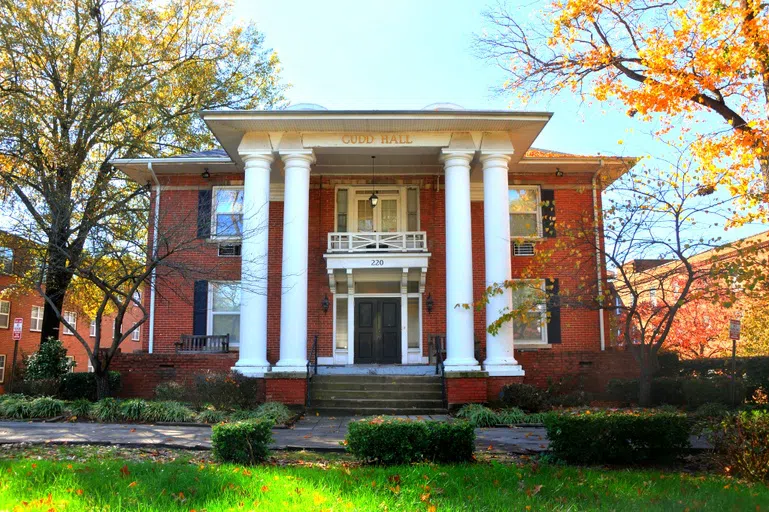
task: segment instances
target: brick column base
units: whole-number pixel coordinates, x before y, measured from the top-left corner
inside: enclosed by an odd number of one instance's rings
[[[488,377],[486,372],[478,371],[472,371],[468,372],[452,372],[446,373],[446,389],[449,408],[450,407],[468,403],[485,403],[487,399],[487,381]]]
[[[489,377],[487,380],[487,401],[491,403],[498,402],[500,401],[500,392],[505,385],[513,383],[524,383],[524,376],[519,376],[517,377],[511,376],[505,377]]]
[[[270,372],[265,374],[266,392],[266,401],[282,403],[286,405],[305,405],[306,401],[306,375],[289,373],[283,374],[274,374]]]

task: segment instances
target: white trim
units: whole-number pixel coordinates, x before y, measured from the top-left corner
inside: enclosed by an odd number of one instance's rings
[[[150,162],[147,165],[148,170],[151,174],[155,185],[155,203],[153,223],[153,241],[151,251],[151,258],[157,259],[158,236],[160,208],[160,203],[162,188]],[[154,336],[156,301],[156,266],[151,270],[150,283],[150,307],[148,333],[148,353],[154,353]]]
[[[91,322],[89,326],[89,337],[94,338],[96,334],[96,322],[95,320],[91,320]]]
[[[233,284],[237,283],[239,289],[242,281],[234,280],[229,281],[225,280],[218,280],[216,281],[209,281],[207,288],[206,334],[210,336],[213,334],[213,318],[215,314],[228,315],[238,315],[239,318],[241,314],[241,309],[239,308],[235,311],[223,311],[214,313],[213,308],[213,295],[215,286],[221,284]],[[229,349],[239,348],[240,344],[240,339],[236,342],[230,341]]]
[[[243,208],[244,190],[243,184],[238,186],[230,185],[213,186],[212,189],[210,230],[209,238],[213,241],[242,240],[242,235],[225,235],[219,236],[216,232],[217,222],[217,192],[221,190],[237,190],[241,191],[241,203]],[[243,227],[243,222],[244,212],[241,210],[241,232]]]
[[[0,358],[2,359],[2,364],[0,364],[0,384],[4,384],[5,383],[5,379],[6,367],[7,358],[6,354],[0,354]]]
[[[62,311],[62,320],[65,320],[72,325],[73,329],[71,330],[62,322],[62,335],[74,335],[74,332],[77,331],[77,313],[73,311]]]
[[[514,348],[527,348],[543,346],[549,346],[547,334],[547,308],[545,304],[538,304],[528,312],[534,314],[538,312],[540,315],[540,320],[541,340],[523,340],[519,341],[513,333]],[[546,280],[533,278],[534,279],[512,279],[513,282],[541,282],[541,288],[545,294],[546,292]],[[512,289],[513,299],[516,292],[516,289]],[[513,325],[515,324],[515,319],[512,319]]]

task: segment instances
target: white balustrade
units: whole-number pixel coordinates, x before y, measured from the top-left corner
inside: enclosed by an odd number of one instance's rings
[[[390,252],[427,252],[426,232],[422,231],[412,232],[336,232],[328,233],[328,253]]]

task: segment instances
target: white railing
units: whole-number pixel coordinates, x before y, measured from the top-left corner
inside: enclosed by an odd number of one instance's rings
[[[350,252],[354,253],[361,252],[427,252],[426,232],[419,231],[417,232],[362,232],[358,233],[338,232],[328,233],[328,253]]]

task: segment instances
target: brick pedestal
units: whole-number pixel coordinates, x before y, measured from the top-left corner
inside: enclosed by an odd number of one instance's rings
[[[306,375],[303,373],[270,373],[265,374],[266,390],[266,401],[270,401],[279,402],[288,405],[305,405],[307,388],[306,385]]]
[[[470,372],[452,372],[446,373],[446,388],[449,407],[470,403],[485,403],[487,400],[487,381],[488,377],[486,372],[478,371]]]

